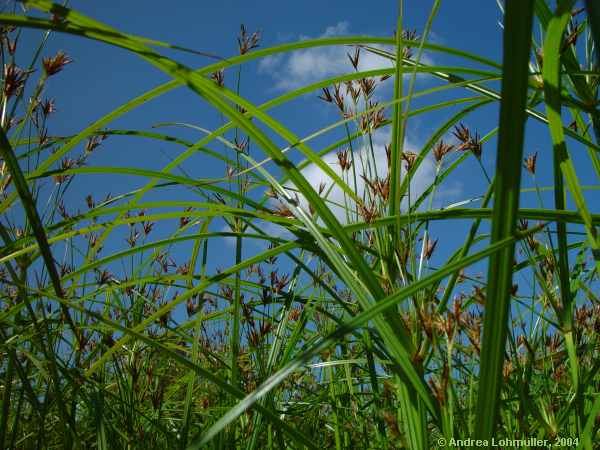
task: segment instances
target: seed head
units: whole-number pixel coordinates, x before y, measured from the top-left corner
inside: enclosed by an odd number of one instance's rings
[[[344,97],[342,93],[341,92],[340,85],[341,84],[337,83],[333,85],[334,89],[334,93],[333,95],[334,101],[336,105],[342,114],[342,115],[346,115],[346,110],[344,102]]]
[[[376,86],[376,81],[372,78],[363,78],[359,80],[359,84],[362,92],[365,97],[366,98],[370,98],[374,91]]]
[[[49,117],[48,116],[56,111],[54,99],[47,99],[40,104],[41,108],[41,111],[44,116],[45,117]]]
[[[212,73],[211,73],[210,77],[219,87],[223,87],[224,85],[224,69],[221,69]]]
[[[60,166],[60,171],[64,171],[79,167],[83,165],[84,161],[82,157],[76,159],[68,158],[69,157],[62,159]],[[57,184],[61,184],[68,180],[72,176],[67,174],[58,174],[53,176],[53,178]]]
[[[293,212],[284,204],[280,202],[276,209],[273,212],[274,215],[287,218],[293,218],[294,216]]]
[[[95,207],[95,203],[93,198],[91,194],[88,194],[86,197],[86,203],[89,209],[93,209]]]
[[[51,76],[56,74],[60,72],[66,65],[72,62],[72,59],[67,56],[64,52],[60,51],[53,57],[45,58],[43,60],[43,65],[45,72],[47,76]]]
[[[347,80],[349,81],[344,82],[346,89],[347,94],[349,94],[353,100],[354,103],[357,103],[358,99],[360,95],[360,89],[358,89],[354,87],[354,82],[351,80]]]
[[[559,52],[563,53],[571,46],[575,47],[577,42],[578,37],[580,33],[580,29],[579,29],[577,21],[571,21],[569,28],[570,33],[566,36]]]
[[[409,151],[402,153],[402,158],[405,162],[406,170],[409,171],[412,169],[416,161],[417,155],[416,153]]]
[[[438,238],[434,241],[428,238],[427,240],[425,249],[424,254],[425,258],[429,260],[431,257],[435,249],[438,242]]]
[[[182,216],[179,220],[179,228],[183,228],[185,226],[190,222],[191,218],[186,216]],[[190,212],[192,209],[192,207],[188,207],[184,209],[184,212]]]
[[[13,63],[9,64],[5,64],[4,68],[3,79],[3,88],[4,96],[8,99],[14,95],[19,94],[23,87],[28,77],[31,72],[24,71]]]
[[[247,137],[242,139],[237,138],[236,136],[234,140],[235,150],[236,150],[242,153],[247,154],[248,154],[247,151],[249,143],[249,139]]]
[[[459,140],[463,145],[468,143],[470,140],[470,132],[469,130],[464,124],[460,123],[459,125],[455,126],[453,133],[457,140]],[[458,149],[462,150],[462,147]]]
[[[366,176],[362,175],[361,176],[371,191],[374,196],[379,196],[383,202],[387,202],[389,195],[389,175],[385,178],[376,178],[372,180],[368,179]]]
[[[530,155],[524,160],[526,169],[533,175],[535,175],[536,169],[537,152],[531,155]]]
[[[243,55],[247,53],[251,50],[259,46],[260,35],[260,31],[255,31],[252,35],[248,35],[247,31],[243,23],[240,28],[240,34],[238,38],[238,42],[240,55]]]
[[[377,206],[372,199],[368,206],[362,203],[358,205],[358,211],[360,215],[366,223],[372,223],[379,215],[378,211]]]
[[[109,284],[109,282],[113,280],[114,276],[107,270],[98,271],[100,270],[97,271],[97,281],[96,279],[97,284],[102,285]]]
[[[342,171],[345,171],[350,169],[352,165],[352,162],[350,158],[348,150],[344,150],[342,151],[338,151],[337,154],[338,162],[340,167]]]
[[[465,126],[461,123],[454,128],[453,134],[456,138],[461,144],[457,148],[457,150],[464,151],[472,151],[475,156],[480,160],[482,153],[482,144],[478,133],[471,134],[470,130]]]
[[[107,134],[101,134],[99,135],[95,135],[88,139],[87,143],[86,141],[85,149],[84,149],[86,154],[90,153],[95,150],[98,146],[100,146],[103,141],[107,138]]]
[[[447,144],[442,140],[440,140],[435,146],[433,149],[433,152],[436,162],[441,162],[445,155],[449,153],[454,149],[454,145]]]
[[[318,98],[319,98],[326,102],[331,103],[333,102],[333,98],[330,91],[328,87],[324,87],[326,88],[322,88],[323,94],[322,96],[318,96]]]
[[[389,144],[385,144],[384,147],[386,155],[386,157],[387,167],[390,168],[391,164],[391,145]]]
[[[16,39],[12,41],[8,38],[6,39],[7,47],[8,51],[11,56],[14,56],[16,52],[17,44],[17,39]]]
[[[348,53],[347,55],[351,63],[355,70],[358,70],[358,68],[360,57],[360,49],[359,47],[355,47],[354,54],[352,55]]]

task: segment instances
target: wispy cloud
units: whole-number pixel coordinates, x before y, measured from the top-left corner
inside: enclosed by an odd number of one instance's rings
[[[278,55],[265,58],[259,63],[259,72],[270,75],[275,81],[274,88],[282,90],[293,89],[324,78],[346,73],[352,69],[347,55],[350,51],[350,47],[337,45],[306,49],[293,52],[289,55]],[[368,52],[362,51],[358,70],[370,70],[392,66],[391,62],[385,58]],[[350,35],[349,22],[344,21],[328,27],[318,38]],[[300,39],[308,39],[310,36],[300,36]]]
[[[343,74],[353,70],[348,57],[348,53],[352,53],[352,49],[348,46],[335,45],[299,50],[287,55],[280,54],[267,57],[261,60],[258,69],[260,73],[269,75],[274,81],[274,88],[278,90],[287,90],[296,88],[325,78]],[[365,71],[393,67],[393,63],[388,59],[370,52],[362,50],[360,55],[358,70]],[[319,38],[350,35],[350,25],[346,20],[326,28]],[[429,55],[424,55],[421,61],[427,64],[433,64]],[[392,46],[372,45],[374,47],[387,50],[393,50]],[[299,39],[308,39],[310,36],[300,36]]]

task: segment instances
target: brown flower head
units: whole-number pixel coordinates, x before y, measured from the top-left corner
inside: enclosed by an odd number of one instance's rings
[[[72,59],[67,56],[64,52],[60,51],[53,57],[45,58],[43,60],[43,65],[45,72],[47,76],[51,76],[56,74],[60,72],[66,65],[72,62]]]
[[[472,136],[469,148],[475,156],[479,159],[481,158],[482,154],[482,144],[479,135],[476,131],[475,134]]]
[[[82,166],[84,162],[83,158],[72,159],[67,157],[62,160],[60,164],[60,172],[65,171],[76,168]],[[61,184],[67,181],[72,175],[61,173],[52,176],[54,180],[57,184]]]
[[[84,150],[86,154],[93,152],[96,148],[100,146],[103,141],[107,138],[107,134],[98,134],[100,135],[95,135],[88,139],[86,143],[85,148]]]
[[[181,228],[185,226],[190,222],[191,218],[187,216],[181,216],[179,220],[179,228]],[[192,207],[186,207],[184,210],[184,212],[188,212],[192,211]]]
[[[470,130],[466,126],[461,123],[454,128],[453,134],[460,143],[456,150],[465,151],[472,151],[473,153],[478,159],[481,158],[482,152],[482,144],[478,133],[471,134]]]
[[[223,87],[224,85],[224,69],[221,69],[212,73],[211,73],[210,77],[219,87]]]
[[[90,194],[89,193],[86,197],[86,203],[89,209],[93,209],[95,207],[95,203],[92,195]]]
[[[346,87],[346,93],[350,95],[354,103],[357,103],[358,99],[360,95],[360,89],[355,88],[354,83],[352,80],[348,80],[344,83]]]
[[[16,39],[12,41],[8,38],[7,37],[6,42],[8,51],[11,56],[15,55],[17,47],[17,39]]]
[[[342,114],[345,115],[346,113],[346,108],[344,102],[344,97],[342,93],[340,87],[342,86],[338,83],[333,84],[334,91],[333,98],[336,105]]]
[[[363,94],[366,98],[370,98],[374,91],[376,86],[376,82],[375,79],[371,78],[363,78],[358,81]]]
[[[343,171],[349,170],[351,168],[352,164],[351,158],[350,158],[348,150],[344,150],[342,151],[338,151],[337,154],[338,162],[341,169]]]
[[[391,166],[391,145],[389,144],[385,144],[384,147],[386,155],[387,167],[390,168]]]
[[[322,88],[323,94],[322,96],[318,96],[318,98],[319,98],[326,102],[331,103],[333,102],[333,98],[330,91],[328,87],[324,87],[326,88]]]
[[[452,133],[456,138],[459,141],[464,145],[468,143],[470,140],[470,132],[469,130],[464,124],[460,123],[460,124],[455,126],[453,131]],[[462,145],[459,149],[459,150],[463,150]]]
[[[280,202],[276,209],[273,212],[274,215],[287,218],[292,218],[295,216],[294,215],[290,208],[285,205],[285,204]]]
[[[360,49],[359,47],[355,47],[354,54],[352,55],[348,53],[347,55],[351,63],[355,70],[358,70],[358,68],[360,57]]]
[[[260,38],[260,32],[256,31],[249,36],[243,23],[240,28],[240,34],[238,38],[238,42],[240,55],[243,55],[247,53],[251,50],[258,47]]]
[[[3,89],[4,95],[7,99],[19,93],[22,89],[26,81],[28,76],[31,72],[24,71],[13,63],[4,65],[3,82]]]
[[[530,155],[524,160],[526,169],[533,175],[535,175],[536,169],[537,152],[531,155]]]
[[[249,143],[249,139],[248,137],[242,138],[234,137],[234,142],[235,150],[245,154],[247,154],[248,147]]]
[[[40,104],[42,114],[46,117],[55,112],[56,110],[55,105],[55,101],[52,99],[47,99]]]
[[[442,140],[441,140],[433,147],[433,152],[435,159],[438,163],[441,162],[445,155],[449,153],[454,149],[454,145],[447,144]]]
[[[410,171],[414,165],[416,161],[417,155],[416,153],[409,151],[402,153],[402,158],[405,162],[407,172],[408,171]]]
[[[401,36],[403,40],[408,41],[415,41],[419,38],[415,30],[404,29]],[[405,43],[403,49],[403,58],[407,59],[411,58],[413,54],[412,51],[412,45]],[[396,36],[396,30],[393,35]]]
[[[325,189],[327,186],[325,182],[321,181],[319,184],[318,189],[319,196],[320,195],[325,191]]]
[[[369,205],[362,204],[362,203],[358,205],[358,211],[360,215],[366,223],[372,223],[379,215],[378,211],[377,206],[374,201],[370,201]]]
[[[571,46],[575,47],[577,42],[578,37],[583,29],[579,28],[577,21],[573,20],[569,23],[568,33],[561,47],[560,52],[563,53]]]
[[[389,197],[389,188],[390,190],[389,181],[389,175],[385,178],[376,178],[372,180],[368,179],[366,176],[362,175],[361,176],[367,185],[374,196],[379,196],[383,202],[387,201]]]
[[[425,258],[429,260],[431,257],[437,245],[438,241],[438,239],[437,239],[433,241],[432,240],[428,238],[426,242],[424,253]]]

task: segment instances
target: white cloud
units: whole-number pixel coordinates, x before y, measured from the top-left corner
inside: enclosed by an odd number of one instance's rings
[[[313,48],[296,51],[286,56],[281,55],[275,55],[262,59],[259,65],[259,72],[269,74],[275,81],[275,88],[283,90],[293,89],[324,78],[347,73],[353,69],[348,58],[347,54],[353,52],[352,47],[335,45]],[[359,70],[363,71],[392,67],[392,63],[387,59],[363,50],[360,55]],[[328,27],[319,37],[321,38],[331,37],[349,34],[349,23],[344,21]],[[300,39],[308,39],[308,36],[301,36]]]
[[[341,21],[335,25],[327,27],[325,31],[320,37],[331,37],[343,35],[348,34],[349,30],[349,21]]]
[[[288,90],[300,87],[327,77],[339,75],[353,71],[348,55],[353,54],[354,50],[351,46],[326,46],[295,51],[287,55],[278,54],[261,59],[258,68],[260,73],[267,74],[275,80],[274,89],[281,90]],[[358,71],[366,71],[393,67],[393,61],[363,49],[360,53]],[[349,35],[350,27],[347,20],[326,28],[319,38]],[[431,66],[433,62],[429,55],[423,54],[420,61]],[[370,46],[384,50],[393,51],[393,47],[375,44]],[[310,36],[300,36],[300,40],[307,39]],[[411,76],[406,73],[405,79]]]

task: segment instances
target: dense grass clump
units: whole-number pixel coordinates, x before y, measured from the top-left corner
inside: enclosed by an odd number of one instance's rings
[[[389,449],[468,448],[477,439],[506,448],[596,448],[600,438],[600,239],[597,234],[600,135],[599,80],[600,13],[594,1],[506,0],[503,5],[503,62],[430,42],[429,35],[441,1],[434,0],[429,18],[420,31],[404,29],[402,1],[393,37],[325,37],[263,48],[260,33],[241,28],[237,54],[193,70],[169,55],[212,55],[123,32],[48,0],[26,0],[11,12],[0,13],[0,57],[3,65],[0,130],[0,334],[0,449],[43,448],[191,448],[250,449],[283,448]],[[69,136],[54,136],[47,120],[56,112],[46,81],[70,69],[68,52],[46,55],[45,42],[57,32],[122,48],[172,78]],[[241,65],[275,55],[332,46],[348,48],[348,73],[292,90],[256,106],[241,94]],[[223,118],[222,126],[208,130],[196,124],[162,123],[151,129],[112,129],[113,121],[179,87]],[[153,140],[183,149],[164,167],[96,165],[94,155],[119,138],[133,143]],[[277,119],[271,110],[307,94],[338,119],[303,137]],[[82,210],[68,195],[78,183],[111,183],[117,176],[136,181],[136,187],[101,199],[89,194]],[[474,175],[486,182],[474,195],[443,206],[439,198],[456,174]],[[420,148],[408,148],[406,136],[413,116],[439,122]],[[41,45],[30,55],[15,43],[24,29],[43,30]],[[552,144],[535,152],[525,149],[526,135],[533,127]],[[220,171],[203,179],[187,174],[192,159]],[[457,63],[443,66],[426,63],[425,55],[435,52]],[[361,58],[378,58],[382,68],[362,71]],[[477,115],[488,117],[487,130],[467,125]],[[203,133],[194,143],[175,133],[181,130]],[[496,160],[493,173],[485,162]]]

